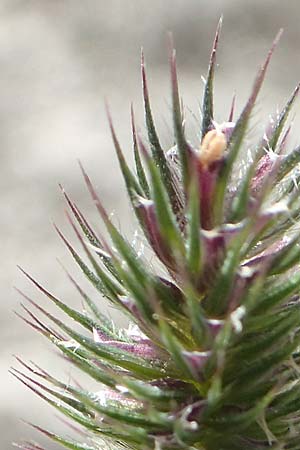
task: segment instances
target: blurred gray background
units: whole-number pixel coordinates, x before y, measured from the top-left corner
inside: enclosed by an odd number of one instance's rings
[[[53,220],[76,242],[64,219],[64,205],[57,185],[61,181],[98,227],[98,220],[85,189],[76,160],[81,160],[92,177],[105,204],[126,232],[133,233],[135,228],[125,195],[104,112],[104,97],[108,99],[119,137],[125,152],[130,157],[130,130],[129,113],[130,101],[134,102],[140,128],[143,132],[139,62],[140,46],[145,48],[153,107],[164,146],[171,144],[166,31],[173,30],[177,49],[181,93],[186,104],[192,139],[197,139],[198,124],[192,113],[198,114],[202,90],[201,76],[205,74],[215,28],[220,15],[225,14],[218,59],[219,65],[216,80],[216,120],[226,120],[233,91],[237,93],[237,110],[241,108],[252,83],[255,72],[279,27],[286,29],[275,55],[256,110],[254,121],[257,131],[261,131],[268,115],[281,106],[300,79],[300,0],[277,1],[267,0],[126,0],[0,0],[0,91],[1,229],[0,378],[0,449],[12,449],[12,442],[33,436],[48,449],[59,448],[34,432],[19,420],[23,418],[53,430],[64,428],[51,409],[7,374],[9,366],[14,363],[12,354],[22,355],[26,360],[32,359],[65,380],[77,374],[63,365],[46,342],[14,315],[13,310],[21,311],[19,304],[21,298],[13,289],[14,284],[46,306],[48,300],[40,296],[15,268],[20,264],[63,299],[81,308],[80,300],[69,284],[56,261],[57,257],[83,280],[51,226]],[[299,143],[299,119],[296,115],[291,144]]]

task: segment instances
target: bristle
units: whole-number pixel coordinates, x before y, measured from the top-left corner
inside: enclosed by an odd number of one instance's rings
[[[228,119],[228,122],[232,122],[233,120],[235,108],[236,97],[235,93],[232,99],[231,107]]]

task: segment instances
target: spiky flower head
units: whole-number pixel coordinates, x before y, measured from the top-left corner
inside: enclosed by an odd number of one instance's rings
[[[161,147],[151,111],[144,61],[142,55],[142,80],[148,143],[137,134],[132,110],[132,126],[135,174],[126,162],[108,113],[112,136],[130,200],[140,226],[160,265],[160,271],[139,254],[113,223],[103,206],[86,172],[82,169],[85,181],[110,238],[99,237],[64,190],[64,195],[71,212],[69,220],[89,262],[85,262],[61,232],[57,230],[76,262],[97,291],[128,316],[132,323],[128,330],[118,330],[101,312],[101,304],[87,296],[73,278],[69,276],[92,314],[79,312],[68,306],[27,275],[49,300],[85,329],[85,334],[75,330],[72,324],[58,318],[27,297],[35,312],[24,305],[27,316],[23,319],[52,342],[68,360],[100,384],[96,391],[61,381],[37,366],[18,360],[30,373],[12,370],[16,377],[86,432],[81,442],[67,440],[50,431],[41,430],[64,447],[80,450],[103,449],[102,437],[114,448],[231,450],[300,449],[299,323],[300,255],[298,221],[300,214],[298,186],[299,176],[300,146],[287,153],[286,145],[289,129],[284,126],[299,89],[298,85],[282,111],[270,122],[264,135],[245,160],[246,146],[245,138],[251,114],[271,57],[278,40],[278,35],[257,75],[249,98],[239,117],[235,120],[233,108],[222,124],[215,123],[213,109],[213,82],[220,23],[213,46],[204,92],[200,143],[190,144],[185,133],[183,110],[178,89],[175,52],[171,45],[170,62],[175,146],[167,152]],[[23,444],[24,449],[39,450],[38,444]],[[46,316],[49,326],[39,318],[39,314]]]

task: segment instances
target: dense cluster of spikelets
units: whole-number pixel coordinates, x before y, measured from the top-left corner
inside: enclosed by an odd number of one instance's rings
[[[97,235],[70,197],[63,191],[71,212],[78,225],[68,217],[86,256],[87,264],[58,229],[59,234],[86,277],[99,292],[128,316],[132,323],[128,330],[118,330],[101,312],[101,301],[90,299],[70,276],[91,313],[75,311],[46,290],[27,273],[28,278],[60,309],[85,329],[82,334],[74,329],[71,321],[60,320],[26,297],[32,308],[22,305],[28,315],[23,319],[52,342],[67,359],[100,384],[95,392],[59,380],[37,366],[18,359],[27,372],[14,369],[13,375],[85,431],[83,443],[72,441],[36,427],[62,446],[78,450],[96,450],[102,448],[235,450],[300,449],[300,303],[299,237],[300,199],[298,190],[300,147],[287,152],[286,143],[290,128],[284,125],[298,91],[298,86],[284,108],[271,120],[263,137],[243,162],[242,176],[235,175],[239,169],[240,155],[246,153],[245,135],[251,114],[278,36],[257,75],[250,97],[240,115],[234,122],[233,106],[227,122],[216,124],[213,114],[213,81],[217,46],[220,28],[219,24],[214,43],[204,90],[201,142],[194,147],[186,139],[183,112],[177,82],[175,51],[171,47],[170,60],[175,146],[168,151],[162,149],[152,118],[143,58],[142,71],[144,103],[149,142],[145,144],[137,132],[132,112],[133,143],[136,168],[135,174],[126,163],[109,116],[112,136],[130,200],[143,233],[163,269],[159,274],[120,233],[103,207],[87,174],[82,170],[88,188],[110,237],[110,241]],[[43,450],[38,444],[24,443],[19,447],[29,450]],[[47,325],[37,315],[47,316]]]

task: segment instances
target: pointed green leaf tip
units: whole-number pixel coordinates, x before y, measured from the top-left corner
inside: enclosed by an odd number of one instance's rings
[[[299,93],[300,85],[300,84],[298,84],[284,108],[278,116],[271,134],[270,140],[269,138],[268,143],[268,148],[273,150],[274,151],[276,150],[277,144],[287,119],[290,111]]]
[[[173,185],[172,180],[172,176],[165,153],[160,143],[157,132],[155,127],[151,109],[145,67],[145,60],[143,50],[141,52],[141,67],[142,81],[144,104],[146,125],[147,129],[149,142],[151,147],[151,151],[153,156],[153,159],[160,172],[161,178],[169,195],[170,203],[174,212],[177,213],[179,206],[179,202],[178,197]]]
[[[214,40],[210,58],[207,76],[205,83],[203,100],[202,111],[202,139],[210,129],[211,129],[214,117],[213,106],[213,88],[214,76],[216,61],[216,56],[219,39],[220,34],[222,25],[223,18],[221,17],[218,24]]]
[[[236,123],[228,144],[228,154],[222,171],[221,176],[216,188],[214,206],[217,224],[223,221],[224,207],[224,197],[229,184],[229,179],[233,171],[234,164],[240,151],[254,105],[263,83],[266,73],[269,64],[274,51],[281,37],[283,30],[280,30],[276,36],[264,62],[260,68],[257,75],[249,98]]]
[[[300,90],[298,86],[276,119],[257,143],[245,138],[253,109],[280,32],[257,75],[250,97],[234,125],[234,99],[228,121],[215,122],[213,88],[217,49],[221,26],[220,19],[213,46],[204,91],[201,145],[190,143],[178,86],[175,49],[171,38],[169,42],[173,136],[173,147],[166,151],[162,148],[151,110],[143,57],[142,62],[143,95],[148,142],[141,140],[131,107],[134,170],[126,160],[108,110],[108,119],[113,142],[127,191],[138,220],[138,225],[146,240],[146,250],[142,251],[113,223],[86,171],[81,167],[87,187],[105,228],[106,235],[99,234],[97,222],[93,228],[68,194],[61,188],[69,210],[67,219],[81,247],[79,252],[56,226],[57,232],[84,276],[96,291],[91,294],[66,272],[81,303],[70,306],[60,295],[53,294],[29,275],[25,274],[46,298],[36,302],[23,292],[22,314],[16,313],[23,321],[45,338],[81,373],[80,384],[63,375],[55,377],[36,365],[16,358],[23,370],[11,369],[16,378],[70,421],[74,431],[80,431],[79,439],[65,438],[43,426],[35,427],[61,447],[82,450],[98,450],[102,448],[145,450],[300,450],[299,394],[300,334],[300,270],[299,223],[300,217],[299,182],[300,146],[288,151],[287,138],[291,128],[286,120]],[[103,314],[104,297],[125,314],[131,323],[128,328],[120,328]],[[27,450],[44,450],[37,444],[25,443],[19,447]],[[51,303],[63,318],[47,310],[43,305]],[[141,248],[145,241],[141,236]]]
[[[131,105],[131,117],[132,133],[134,152],[135,162],[136,168],[136,172],[138,176],[140,184],[146,197],[150,198],[149,184],[148,183],[147,179],[141,160],[138,146],[137,141],[137,137],[135,121],[134,114],[133,105]]]
[[[115,148],[121,169],[126,185],[129,196],[130,197],[132,192],[135,192],[137,194],[142,195],[142,191],[141,187],[133,174],[128,166],[124,156],[120,145],[116,135],[108,105],[106,103],[106,111],[108,119],[112,137]]]
[[[176,52],[174,48],[173,39],[172,35],[170,33],[169,38],[169,53],[171,81],[172,95],[173,118],[174,132],[176,141],[177,149],[179,154],[181,166],[182,180],[185,192],[187,191],[189,175],[189,157],[188,153],[190,150],[186,141],[184,132],[183,117],[183,113],[181,109],[178,85],[177,71],[176,64]]]
[[[157,214],[157,216],[161,233],[166,243],[174,254],[175,257],[183,257],[184,253],[184,246],[178,225],[176,222],[176,218],[171,209],[168,200],[166,191],[159,175],[159,172],[153,161],[150,157],[141,139],[139,139],[139,144],[144,156],[150,173],[152,184],[152,194]]]

